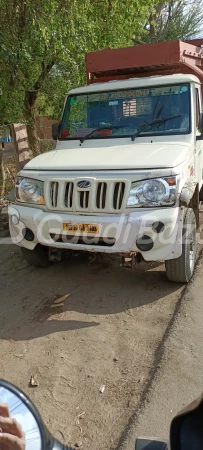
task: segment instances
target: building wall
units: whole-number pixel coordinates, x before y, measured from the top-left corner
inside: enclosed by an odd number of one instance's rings
[[[56,120],[51,120],[44,116],[40,116],[36,118],[36,124],[38,137],[41,139],[52,139],[52,124],[56,123],[58,121]]]

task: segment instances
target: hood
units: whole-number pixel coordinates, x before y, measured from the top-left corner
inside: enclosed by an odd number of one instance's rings
[[[103,141],[103,145],[99,142],[100,145],[91,143],[91,148],[87,140],[79,147],[78,141],[72,141],[72,147],[68,148],[53,150],[38,156],[31,160],[24,168],[27,170],[108,170],[141,169],[172,168],[180,164],[186,160],[189,155],[189,145],[181,143],[142,143],[136,144],[135,142],[125,145],[110,145]]]

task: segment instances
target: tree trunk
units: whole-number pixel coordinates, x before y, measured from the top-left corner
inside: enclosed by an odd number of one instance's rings
[[[35,120],[35,111],[34,113],[35,104],[37,97],[37,92],[34,91],[30,92],[28,90],[25,94],[24,104],[26,120],[27,122],[27,128],[28,138],[30,149],[34,157],[40,154],[40,144],[39,139],[37,135]]]
[[[155,43],[156,41],[156,37],[155,22],[155,14],[151,14],[149,20],[150,30],[149,28],[150,36],[151,43]]]
[[[5,193],[5,189],[6,175],[4,168],[3,161],[3,151],[1,146],[0,151],[0,198],[3,198]]]
[[[54,65],[55,61],[51,60],[46,66],[44,61],[42,61],[41,66],[41,72],[38,79],[35,83],[32,91],[26,91],[24,99],[24,106],[27,124],[28,137],[30,148],[34,156],[40,155],[40,143],[39,139],[37,135],[35,119],[35,105],[39,92],[44,81],[50,72]]]
[[[35,122],[32,118],[32,122],[27,124],[27,132],[28,136],[29,146],[34,157],[40,154],[40,142],[38,137],[37,134]]]
[[[161,0],[157,5],[154,11],[154,12],[151,13],[149,19],[149,31],[151,43],[155,43],[157,42],[156,33],[156,23],[158,18],[162,12],[162,11],[165,6],[166,1]]]

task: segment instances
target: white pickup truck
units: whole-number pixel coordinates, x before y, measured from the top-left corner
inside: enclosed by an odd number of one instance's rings
[[[67,95],[61,123],[53,125],[53,136],[57,141],[56,149],[43,154],[30,161],[18,175],[16,183],[16,202],[9,207],[10,231],[14,243],[20,245],[25,259],[31,264],[38,266],[47,266],[50,260],[61,258],[64,252],[71,250],[120,254],[125,265],[133,265],[140,260],[151,261],[164,260],[168,279],[177,282],[188,282],[194,273],[199,211],[199,197],[203,196],[201,189],[203,180],[203,129],[201,84],[199,78],[191,73],[157,76],[133,77],[128,79],[97,83],[71,90]]]

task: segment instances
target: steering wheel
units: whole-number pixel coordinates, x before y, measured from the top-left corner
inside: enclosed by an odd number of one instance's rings
[[[103,127],[107,126],[108,128],[108,126],[111,127],[115,125],[112,122],[100,119],[101,120],[94,121],[91,123],[91,127],[94,128],[99,128],[100,126]]]

